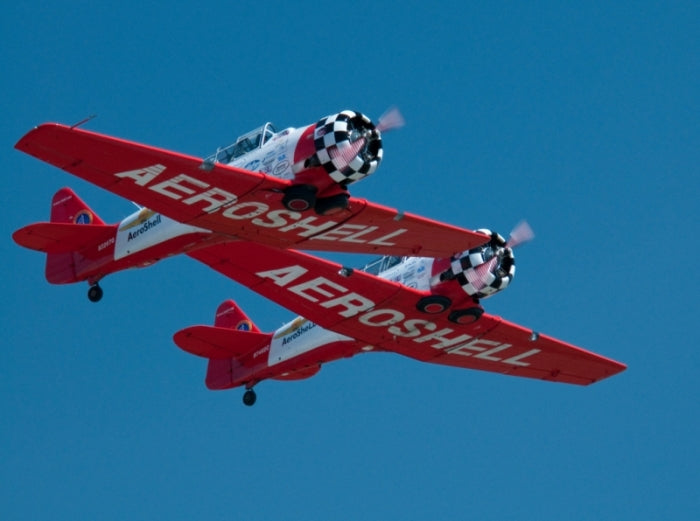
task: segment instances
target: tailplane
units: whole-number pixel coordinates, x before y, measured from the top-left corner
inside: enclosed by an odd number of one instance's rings
[[[81,253],[88,245],[98,245],[114,237],[114,226],[108,225],[83,201],[69,188],[61,188],[52,198],[50,217],[50,222],[34,223],[17,230],[12,236],[16,243],[24,247],[43,252],[47,254],[45,273],[47,281],[54,284],[63,284],[77,282],[82,280],[78,275],[77,265],[85,259]]]
[[[272,339],[272,333],[262,333],[239,307],[231,300],[227,300],[219,306],[216,313],[214,326],[197,325],[180,330],[173,337],[175,344],[188,353],[209,359],[206,377],[206,386],[211,390],[232,388],[236,373],[239,374],[243,369],[245,360],[268,348]]]

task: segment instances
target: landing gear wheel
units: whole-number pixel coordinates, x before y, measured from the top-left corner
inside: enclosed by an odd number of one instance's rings
[[[89,289],[87,294],[88,298],[91,302],[96,302],[100,301],[103,295],[103,289],[97,284],[93,284]]]
[[[256,394],[254,390],[252,389],[247,389],[243,396],[243,403],[247,406],[251,406],[255,404],[256,400]]]
[[[441,313],[449,308],[451,304],[451,300],[447,297],[439,295],[431,295],[429,296],[423,297],[417,302],[416,307],[421,312],[428,314],[436,314]]]
[[[343,194],[338,194],[325,198],[321,198],[316,201],[315,208],[316,213],[323,216],[328,216],[336,214],[348,208],[349,204],[349,198],[348,194],[341,193]]]
[[[317,188],[312,185],[293,185],[285,190],[285,194],[282,200],[283,205],[288,209],[292,211],[301,212],[305,211],[315,206],[316,202],[316,196]]]
[[[452,322],[461,325],[466,325],[471,324],[477,321],[482,316],[483,312],[482,308],[475,307],[470,308],[452,311],[448,318]]]

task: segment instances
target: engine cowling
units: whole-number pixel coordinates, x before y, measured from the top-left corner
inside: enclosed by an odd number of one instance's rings
[[[382,142],[380,133],[370,119],[360,113],[348,110],[323,118],[316,123],[313,136],[315,153],[307,162],[307,167],[321,166],[332,180],[344,187],[368,176],[375,172],[382,158]]]
[[[469,296],[476,298],[484,298],[492,295],[507,288],[515,276],[515,260],[512,248],[508,246],[506,240],[499,234],[486,229],[480,229],[479,232],[489,235],[492,239],[484,245],[468,250],[452,260],[450,268],[439,276],[441,281],[455,279]]]

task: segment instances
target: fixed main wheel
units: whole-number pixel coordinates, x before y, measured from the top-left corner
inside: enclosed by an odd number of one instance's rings
[[[447,297],[439,295],[431,295],[429,296],[423,297],[417,302],[416,307],[419,311],[429,314],[436,314],[441,313],[450,307],[452,301]]]
[[[247,406],[251,406],[255,404],[256,400],[256,394],[254,390],[252,389],[247,389],[243,396],[243,403]]]
[[[344,193],[343,193],[324,198],[320,198],[316,201],[315,210],[318,215],[329,216],[343,211],[349,207],[349,195]]]
[[[293,185],[285,190],[285,194],[282,200],[283,205],[288,209],[292,211],[301,212],[305,211],[315,206],[316,202],[316,196],[317,188],[312,185]]]
[[[481,317],[483,313],[483,309],[476,307],[471,307],[473,308],[462,309],[451,312],[448,318],[451,322],[458,324],[463,325],[471,324],[475,322]]]
[[[97,284],[90,286],[87,294],[88,298],[91,302],[96,302],[100,301],[103,295],[103,291],[101,287]]]

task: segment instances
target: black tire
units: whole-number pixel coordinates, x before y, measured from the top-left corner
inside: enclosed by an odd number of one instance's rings
[[[315,210],[318,215],[327,216],[336,214],[348,208],[349,204],[349,195],[341,193],[333,196],[317,199],[315,206]]]
[[[103,296],[103,290],[99,285],[95,284],[89,288],[87,295],[89,300],[92,302],[96,302],[100,301]]]
[[[477,321],[481,317],[483,313],[483,309],[476,307],[470,308],[452,311],[448,318],[452,322],[461,325],[466,325],[471,324]]]
[[[285,194],[282,200],[283,205],[288,209],[292,211],[301,212],[305,211],[315,206],[316,202],[316,196],[317,188],[312,185],[294,185],[286,189]]]
[[[243,403],[247,406],[251,406],[255,404],[257,396],[256,395],[255,391],[253,389],[249,389],[244,393],[243,398]]]
[[[439,295],[431,295],[429,296],[423,297],[416,303],[416,308],[420,311],[427,314],[438,314],[443,312],[449,308],[451,304],[451,300],[447,297]]]

